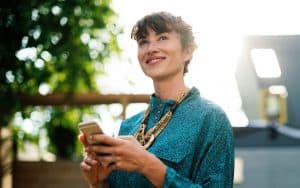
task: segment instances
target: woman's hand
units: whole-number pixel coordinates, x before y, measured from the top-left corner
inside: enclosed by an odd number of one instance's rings
[[[145,155],[148,153],[140,144],[134,137],[130,136],[114,138],[106,135],[102,135],[94,135],[90,138],[93,142],[100,143],[99,145],[95,145],[87,147],[87,152],[94,153],[96,154],[96,159],[104,166],[114,169],[125,170],[130,172],[134,171],[137,172],[141,172],[145,161],[143,157]]]
[[[156,157],[143,148],[139,142],[132,136],[120,137],[116,138],[109,136],[101,134],[97,134],[90,137],[91,140],[96,143],[100,143],[97,145],[91,145],[86,148],[87,153],[96,153],[95,158],[99,162],[105,167],[109,169],[114,169],[127,171],[132,172],[137,172],[144,175],[146,177],[157,187],[162,187],[164,181],[166,170],[166,166]]]
[[[105,184],[107,183],[106,180],[109,174],[111,173],[112,169],[107,167],[104,167],[100,162],[96,160],[96,156],[95,153],[89,152],[87,152],[87,157],[81,162],[80,167],[82,174],[84,178],[88,183],[91,187],[97,187],[100,183],[103,187],[107,186]],[[83,144],[85,148],[85,151],[88,146],[86,139],[84,135],[80,135],[79,138],[80,140]]]

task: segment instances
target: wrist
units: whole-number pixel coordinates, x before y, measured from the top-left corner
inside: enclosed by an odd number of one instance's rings
[[[144,164],[140,170],[139,173],[140,173],[148,179],[156,187],[162,187],[162,186],[164,182],[167,169],[167,168],[163,162],[153,154],[147,152],[147,154],[144,159]]]

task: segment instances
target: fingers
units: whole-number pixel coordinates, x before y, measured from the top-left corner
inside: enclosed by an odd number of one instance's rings
[[[109,155],[113,153],[115,153],[115,148],[111,146],[101,145],[93,145],[86,147],[85,151],[88,153],[96,153],[98,155]]]
[[[95,144],[100,143],[109,145],[113,145],[117,144],[116,140],[112,137],[107,135],[101,134],[94,134],[89,137],[89,141],[90,140]],[[89,145],[88,140],[88,139],[85,134],[81,134],[77,136],[79,137],[78,138],[82,144],[86,147]]]
[[[131,141],[134,140],[136,140],[135,137],[131,136],[118,136],[119,139]]]
[[[103,167],[107,168],[112,168],[118,159],[120,159],[119,154],[121,153],[117,146],[105,145],[90,145],[84,150],[88,153],[92,153],[95,155],[91,156],[91,157],[98,161]]]
[[[108,167],[115,163],[116,163],[117,159],[114,155],[103,155],[101,156],[97,156],[97,161],[98,159],[103,167]]]
[[[80,134],[79,136],[78,134],[78,137],[81,143],[86,147],[88,146],[88,144],[86,138],[84,134]]]
[[[141,144],[137,141],[135,137],[131,136],[119,136],[118,138],[122,140],[124,140],[135,144],[141,146]]]
[[[93,140],[93,143],[98,143],[102,145],[116,146],[116,145],[120,144],[120,140],[119,138],[115,138],[104,134],[94,134],[96,135],[92,135],[89,137],[92,142]]]
[[[81,162],[80,167],[82,170],[87,171],[91,169],[92,167],[93,166],[98,164],[97,160],[93,159],[89,157],[86,158]]]

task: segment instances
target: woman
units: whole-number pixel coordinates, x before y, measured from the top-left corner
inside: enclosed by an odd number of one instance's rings
[[[201,97],[196,88],[188,89],[184,82],[184,75],[187,71],[187,67],[191,59],[196,46],[191,27],[180,18],[165,12],[149,14],[136,23],[132,31],[132,38],[136,40],[138,45],[138,59],[143,72],[153,80],[155,92],[151,97],[148,109],[122,122],[118,138],[114,138],[106,135],[94,135],[90,137],[97,145],[87,145],[84,135],[79,136],[88,155],[81,164],[81,170],[84,177],[91,187],[202,187],[232,187],[234,158],[233,137],[230,123],[222,110],[216,105]]]

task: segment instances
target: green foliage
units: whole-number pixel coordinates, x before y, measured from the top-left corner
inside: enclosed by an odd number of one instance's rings
[[[77,92],[84,92],[97,91],[95,80],[96,75],[103,74],[102,65],[110,56],[119,54],[120,50],[117,43],[117,35],[122,32],[121,28],[117,27],[114,23],[117,17],[115,13],[110,6],[111,0],[54,0],[40,1],[36,0],[24,1],[11,0],[9,1],[1,1],[0,16],[0,64],[0,126],[7,125],[15,111],[19,111],[23,112],[24,108],[20,105],[17,97],[19,93],[36,94],[43,94],[59,92],[70,94]],[[65,136],[69,136],[70,140],[74,140],[74,134],[78,133],[73,129],[80,120],[80,110],[70,112],[57,108],[55,113],[51,116],[51,120],[47,124],[49,137],[53,139],[52,143],[63,141],[55,136],[57,130],[48,129],[52,126],[57,127],[61,133],[65,130],[71,130]],[[72,151],[74,149],[66,148],[68,157]]]
[[[77,108],[70,108],[66,107],[64,108],[55,108],[51,111],[51,115],[52,117],[50,121],[46,123],[46,127],[50,141],[50,145],[49,150],[54,153],[56,153],[58,157],[63,158],[71,158],[73,157],[75,152],[76,152],[76,148],[77,136],[79,132],[76,126],[74,129],[74,125],[77,125],[81,118],[81,114],[82,114],[81,110]]]

